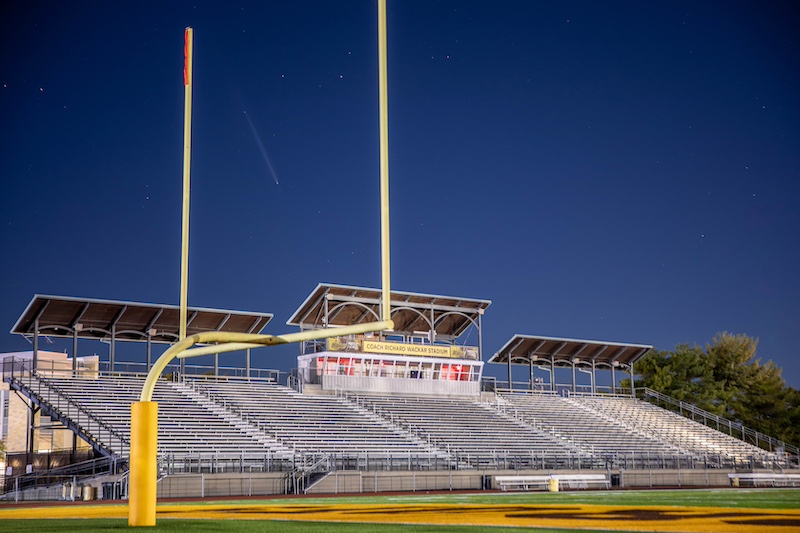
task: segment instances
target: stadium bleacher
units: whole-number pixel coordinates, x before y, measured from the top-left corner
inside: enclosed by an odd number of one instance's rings
[[[293,450],[302,452],[347,454],[356,453],[405,454],[411,453],[420,454],[434,452],[423,442],[380,418],[359,410],[335,397],[303,395],[285,386],[240,380],[206,380],[188,380],[186,387],[199,393],[211,401],[247,414],[247,420],[262,429]]]
[[[750,457],[764,455],[765,451],[752,445],[680,415],[635,398],[623,397],[573,396],[569,401],[592,411],[615,423],[635,427],[686,452],[701,455],[722,455],[744,461]]]
[[[153,399],[159,403],[159,451],[176,459],[210,453],[218,457],[268,453],[273,457],[292,457],[297,454],[368,455],[388,457],[424,456],[458,460],[462,469],[488,463],[500,457],[523,458],[523,464],[536,465],[536,458],[547,455],[573,455],[606,459],[627,454],[645,454],[655,456],[722,456],[742,461],[752,457],[769,455],[764,450],[638,399],[606,395],[561,397],[553,394],[499,394],[492,400],[424,396],[338,395],[308,395],[268,381],[205,377],[174,382],[163,380],[157,383]],[[130,434],[130,404],[138,399],[144,380],[142,376],[119,376],[88,378],[49,377],[46,381],[55,394],[64,394],[125,436]]]
[[[156,386],[153,400],[159,403],[159,447],[162,452],[180,456],[191,454],[220,454],[263,453],[268,448],[273,455],[290,454],[290,450],[265,434],[219,411],[214,403],[204,402],[187,394],[176,383],[161,381]],[[92,379],[80,378],[48,378],[48,380],[98,417],[125,435],[130,435],[130,404],[138,400],[145,378],[116,376]]]

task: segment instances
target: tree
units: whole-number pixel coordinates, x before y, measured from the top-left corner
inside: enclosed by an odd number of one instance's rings
[[[787,387],[781,375],[781,369],[771,361],[763,365],[756,355],[758,340],[744,335],[735,335],[724,332],[717,334],[704,350],[697,346],[679,345],[672,351],[652,351],[636,363],[636,387],[647,387],[672,397],[695,405],[714,414],[742,423],[751,428],[791,443],[800,443],[800,392]],[[623,381],[622,386],[630,386]]]
[[[742,403],[735,415],[746,425],[783,440],[796,441],[795,430],[790,423],[791,407],[788,401],[789,390],[786,386],[781,374],[781,370],[771,361],[760,367],[757,360],[750,368],[750,373],[747,383],[743,385]]]

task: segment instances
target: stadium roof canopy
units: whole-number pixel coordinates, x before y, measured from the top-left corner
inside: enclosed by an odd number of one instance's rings
[[[437,337],[456,338],[467,330],[473,324],[480,329],[480,318],[486,308],[492,303],[488,300],[433,295],[392,290],[391,295],[391,317],[395,324],[394,332],[409,334],[434,331]],[[302,329],[316,329],[328,326],[345,326],[380,320],[381,289],[379,289],[320,283],[287,321],[287,325],[298,326]]]
[[[83,339],[112,339],[127,341],[145,341],[150,335],[150,342],[173,343],[179,339],[179,307],[172,305],[40,295],[35,295],[13,327],[10,333],[31,336],[37,334],[55,337],[77,337]],[[187,335],[211,331],[260,333],[273,316],[269,313],[258,313],[189,307],[187,318]]]
[[[524,335],[516,334],[497,352],[490,358],[489,363],[529,365],[533,364],[542,365],[564,366],[583,363],[608,366],[629,366],[652,349],[651,345],[610,342]]]

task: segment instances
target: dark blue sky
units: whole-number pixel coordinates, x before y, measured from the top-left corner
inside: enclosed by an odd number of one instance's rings
[[[800,17],[793,2],[388,1],[392,286],[399,290],[492,299],[484,321],[487,358],[515,333],[649,343],[668,350],[679,343],[706,344],[721,330],[760,338],[759,357],[779,363],[790,386],[800,387],[797,342],[800,319]],[[34,293],[166,303],[178,303],[183,107],[183,28],[196,29],[189,305],[274,312],[268,333],[286,333],[285,321],[319,281],[379,287],[377,59],[375,1],[299,2],[17,3],[0,15],[0,151],[1,197],[0,327],[8,331]],[[295,347],[260,351],[257,366],[290,369],[297,353]],[[0,335],[0,351],[30,349],[25,339]],[[273,178],[254,131],[272,160]]]

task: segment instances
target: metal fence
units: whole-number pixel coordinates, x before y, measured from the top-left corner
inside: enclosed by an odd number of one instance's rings
[[[782,441],[773,437],[744,426],[741,422],[735,422],[702,409],[692,404],[671,397],[648,388],[638,389],[639,394],[643,399],[661,407],[678,413],[690,419],[771,452],[782,454],[786,453],[794,457],[794,463],[796,467],[800,448]]]

